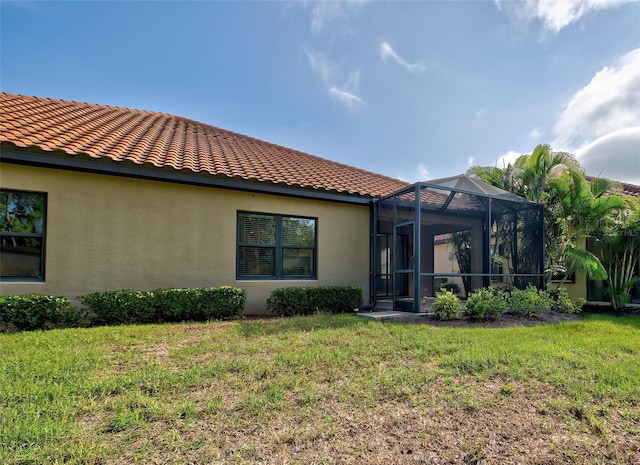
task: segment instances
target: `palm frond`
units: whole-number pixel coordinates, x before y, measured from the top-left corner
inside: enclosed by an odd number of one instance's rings
[[[607,273],[599,258],[591,252],[571,246],[569,246],[565,251],[565,261],[568,269],[574,269],[586,272],[590,279],[603,280],[607,279]]]

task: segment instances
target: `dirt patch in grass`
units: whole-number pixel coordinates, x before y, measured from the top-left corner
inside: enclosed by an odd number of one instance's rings
[[[592,411],[579,414],[549,401],[563,397],[549,385],[512,383],[507,388],[502,380],[469,381],[466,401],[457,403],[441,396],[442,391],[435,385],[433,390],[403,402],[381,402],[371,409],[358,408],[357,401],[350,403],[331,398],[325,399],[312,408],[304,408],[288,414],[278,411],[248,412],[241,405],[228,401],[216,414],[197,414],[191,419],[149,424],[135,436],[116,435],[123,451],[108,463],[156,463],[327,464],[583,464],[595,463],[630,464],[640,461],[640,442],[637,437],[616,429],[617,419],[609,418],[609,428],[600,429]]]

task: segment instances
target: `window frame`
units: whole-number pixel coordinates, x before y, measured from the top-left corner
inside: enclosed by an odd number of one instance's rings
[[[277,214],[252,211],[238,210],[236,217],[236,279],[245,281],[256,280],[317,280],[318,244],[318,218],[314,217],[295,215]],[[275,244],[242,243],[240,239],[240,219],[242,215],[259,215],[275,218]],[[240,252],[243,247],[253,247],[274,250],[274,274],[269,276],[265,275],[244,275],[240,273],[241,267]],[[296,245],[290,245],[284,244],[283,237],[283,218],[301,219],[314,221],[314,246]],[[310,250],[312,253],[312,275],[284,275],[284,250]]]
[[[33,194],[42,195],[43,199],[42,208],[43,212],[42,225],[42,233],[20,233],[0,230],[0,239],[3,237],[30,237],[40,239],[41,243],[40,249],[39,272],[38,276],[5,276],[0,273],[0,282],[45,282],[46,256],[46,238],[48,215],[48,192],[0,187],[0,192]],[[0,248],[0,259],[2,252]]]

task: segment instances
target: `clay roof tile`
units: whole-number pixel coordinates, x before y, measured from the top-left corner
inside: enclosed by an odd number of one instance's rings
[[[71,155],[83,154],[96,158],[106,157],[116,161],[128,160],[135,163],[211,174],[272,183],[368,196],[383,196],[406,186],[406,182],[370,172],[188,119],[162,113],[69,101],[0,93],[0,142],[12,144],[19,147],[37,147],[45,151],[61,151]]]

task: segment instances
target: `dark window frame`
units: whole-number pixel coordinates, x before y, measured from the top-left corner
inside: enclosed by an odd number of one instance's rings
[[[576,283],[576,272],[572,271],[568,273],[558,272],[552,273],[551,278],[551,283],[555,283],[574,284]]]
[[[31,233],[4,231],[0,230],[0,241],[5,237],[30,237],[40,239],[40,249],[39,272],[37,276],[5,276],[0,273],[0,282],[45,282],[46,248],[46,238],[48,214],[48,195],[46,192],[7,188],[0,188],[0,192],[13,193],[36,194],[42,196],[42,212],[43,216],[42,221],[42,232]],[[0,260],[2,254],[0,248]]]
[[[238,211],[236,219],[236,280],[317,280],[318,244],[318,218],[298,215],[289,215],[268,213],[252,211]],[[274,244],[247,243],[241,242],[241,236],[240,219],[242,215],[258,215],[275,218],[275,233],[276,239]],[[274,272],[272,275],[257,275],[241,274],[241,249],[244,247],[261,248],[273,250],[275,259]],[[312,220],[314,223],[314,240],[313,246],[299,245],[288,245],[283,242],[283,219],[288,218],[307,220]],[[308,250],[312,252],[312,275],[286,275],[283,270],[284,254],[284,250]]]

